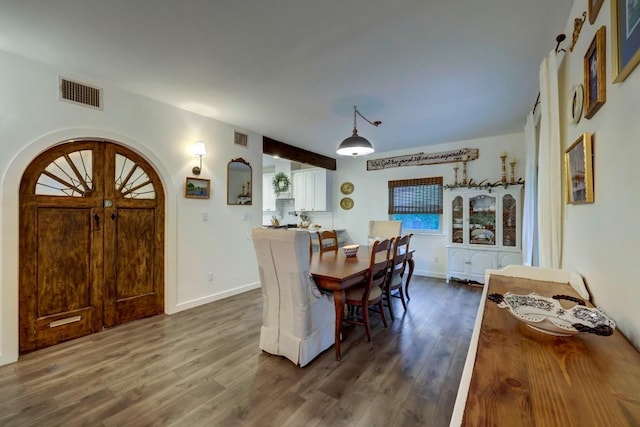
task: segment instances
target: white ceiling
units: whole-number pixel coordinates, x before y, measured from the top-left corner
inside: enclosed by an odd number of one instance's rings
[[[377,152],[519,132],[523,129],[526,113],[532,108],[538,91],[539,61],[556,46],[555,35],[564,29],[574,0],[321,0],[0,0],[0,49],[60,67],[86,77],[89,83],[115,86],[261,134],[286,143],[334,157],[338,143],[351,134],[354,104],[369,119],[383,121],[377,129],[358,118],[359,133],[373,143]]]

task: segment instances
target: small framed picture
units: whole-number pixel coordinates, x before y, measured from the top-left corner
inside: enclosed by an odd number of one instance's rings
[[[612,24],[611,28],[612,42],[612,65],[613,83],[622,83],[640,62],[640,1],[636,0],[611,0],[611,16]]]
[[[606,48],[605,44],[606,32],[605,26],[602,26],[596,33],[584,58],[584,75],[585,107],[584,117],[589,120],[601,107],[606,101]]]
[[[210,180],[192,177],[186,177],[185,194],[185,198],[210,199]]]
[[[589,21],[590,25],[594,23],[597,17],[601,7],[603,5],[604,1],[605,0],[588,0]]]
[[[592,144],[591,135],[588,133],[583,133],[564,153],[565,159],[566,197],[566,202],[570,204],[589,203],[594,203],[593,169]]]

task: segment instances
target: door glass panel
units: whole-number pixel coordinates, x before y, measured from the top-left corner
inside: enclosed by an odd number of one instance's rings
[[[452,243],[463,243],[463,200],[462,196],[456,196],[452,202],[452,228],[451,233],[452,239]]]
[[[503,246],[516,247],[516,228],[517,224],[516,205],[516,201],[512,195],[505,195],[503,198]]]
[[[93,190],[92,173],[92,150],[81,150],[62,155],[49,164],[40,175],[36,184],[35,194],[40,195],[78,197],[84,197]]]
[[[132,160],[120,154],[116,154],[115,161],[115,187],[116,191],[121,193],[121,196],[125,198],[146,199],[156,199],[155,190],[151,180],[145,171],[137,164]]]
[[[469,243],[483,245],[495,245],[496,205],[496,198],[492,196],[484,195],[469,198]]]

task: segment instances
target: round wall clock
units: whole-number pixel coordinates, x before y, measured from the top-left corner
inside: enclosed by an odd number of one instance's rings
[[[341,199],[340,204],[341,208],[345,210],[350,210],[354,205],[354,200],[348,197],[346,197]]]
[[[577,124],[581,117],[583,112],[584,98],[584,90],[582,84],[575,84],[571,89],[569,107],[569,113],[570,119],[572,124]]]
[[[351,194],[354,190],[354,185],[350,182],[345,182],[341,184],[340,189],[341,193],[347,195]]]

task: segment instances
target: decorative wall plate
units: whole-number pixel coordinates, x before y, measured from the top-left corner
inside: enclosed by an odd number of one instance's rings
[[[582,84],[575,84],[571,89],[570,97],[569,102],[569,117],[572,124],[577,124],[582,116],[584,103],[584,89]]]
[[[345,210],[349,210],[354,206],[354,202],[351,198],[347,197],[341,199],[340,204],[341,208]]]
[[[508,308],[510,313],[519,320],[523,322],[533,329],[546,334],[561,336],[572,336],[584,331],[598,335],[607,336],[612,335],[616,324],[599,308],[587,307],[583,300],[565,295],[555,295],[551,298],[540,296],[534,293],[526,295],[519,295],[508,292],[503,295],[499,294],[491,294],[488,298],[492,301],[497,303],[499,308]],[[560,304],[559,299],[569,300],[578,303],[570,308],[565,308]]]
[[[345,182],[341,184],[340,189],[341,193],[345,195],[347,195],[351,194],[354,190],[354,185],[350,182]]]

